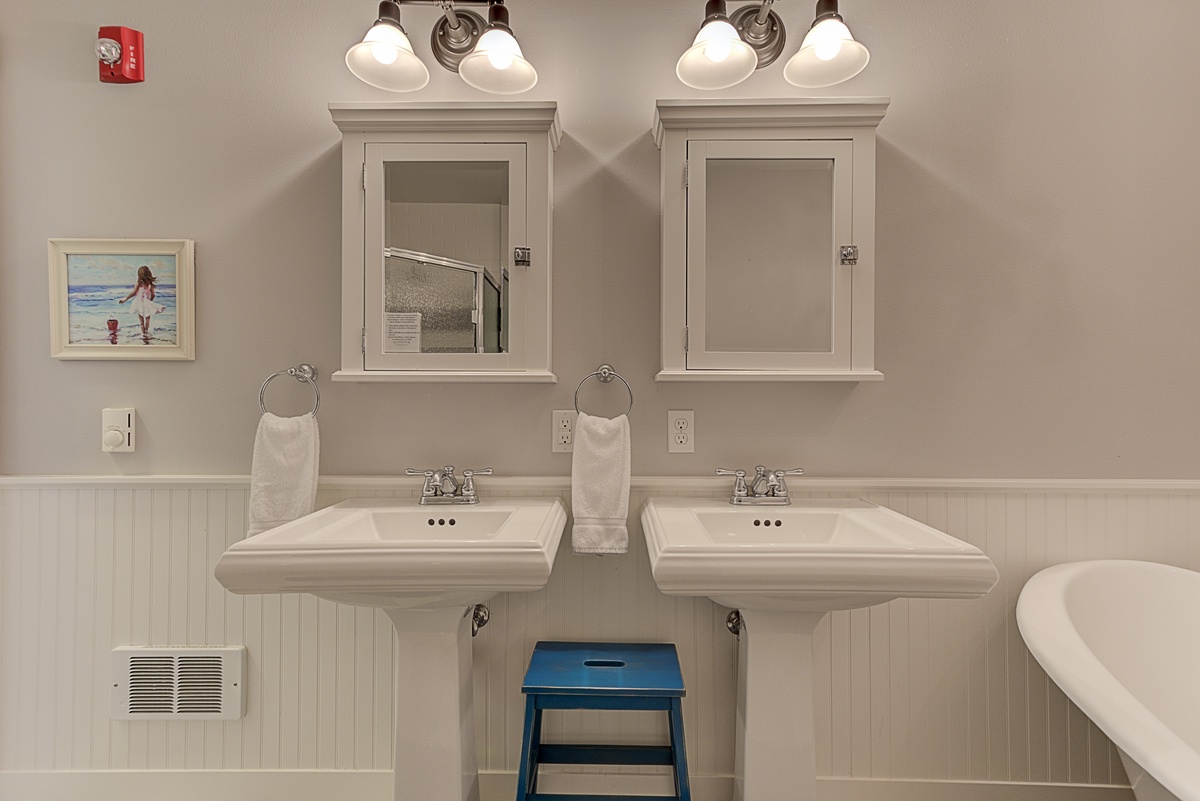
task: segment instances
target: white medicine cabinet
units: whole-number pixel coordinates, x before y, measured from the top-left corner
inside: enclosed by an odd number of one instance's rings
[[[330,114],[342,134],[343,181],[341,369],[333,374],[334,381],[381,381],[555,382],[551,366],[551,233],[553,154],[562,134],[554,102],[434,103],[330,103]]]
[[[814,98],[769,100],[658,100],[653,134],[661,152],[662,249],[662,362],[657,381],[858,381],[882,379],[874,364],[874,273],[875,133],[888,105],[887,98]]]

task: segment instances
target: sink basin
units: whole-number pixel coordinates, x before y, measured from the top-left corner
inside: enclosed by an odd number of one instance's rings
[[[789,506],[733,506],[724,501],[692,498],[653,498],[646,503],[641,518],[654,580],[667,595],[704,596],[738,611],[738,673],[734,779],[735,801],[816,800],[816,764],[813,722],[813,632],[827,612],[883,603],[899,597],[977,598],[989,592],[999,576],[988,557],[972,545],[888,509],[855,498],[796,500]]]
[[[220,583],[235,594],[305,592],[336,602],[382,608],[395,627],[394,671],[395,737],[393,801],[479,801],[471,644],[475,607],[500,592],[536,591],[546,586],[567,517],[559,499],[488,499],[470,505],[420,506],[415,501],[349,500],[233,544],[218,560],[214,573]]]
[[[345,501],[234,544],[220,558],[215,569],[216,579],[234,593],[306,592],[341,603],[397,609],[456,607],[482,602],[499,592],[535,591],[546,585],[567,515],[558,499],[483,500],[470,506],[422,507],[411,501],[362,499]]]
[[[795,501],[787,507],[733,506],[721,500],[687,499],[650,499],[641,517],[654,576],[660,590],[669,595],[702,595],[731,608],[826,611],[874,605],[900,597],[976,598],[986,593],[999,577],[990,560],[975,547],[886,508],[853,498]]]

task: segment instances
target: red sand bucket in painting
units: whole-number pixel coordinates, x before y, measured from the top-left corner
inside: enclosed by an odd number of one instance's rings
[[[109,318],[107,321],[107,326],[109,333],[109,341],[113,344],[117,344],[119,324],[118,320],[114,318]]]

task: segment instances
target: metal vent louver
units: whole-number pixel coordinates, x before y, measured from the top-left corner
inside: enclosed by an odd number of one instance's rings
[[[230,720],[240,718],[244,713],[244,681],[245,647],[120,647],[112,651],[113,677],[111,718],[116,719],[196,719]]]

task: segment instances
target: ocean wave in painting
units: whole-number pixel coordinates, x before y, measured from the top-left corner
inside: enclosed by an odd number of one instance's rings
[[[68,292],[69,343],[74,344],[143,344],[165,346],[177,346],[177,309],[175,285],[159,283],[155,288],[156,295],[154,303],[165,310],[150,317],[149,337],[143,337],[138,315],[132,311],[131,302],[119,303],[129,292],[129,286],[70,286]],[[115,332],[110,325],[109,320],[116,320]]]

